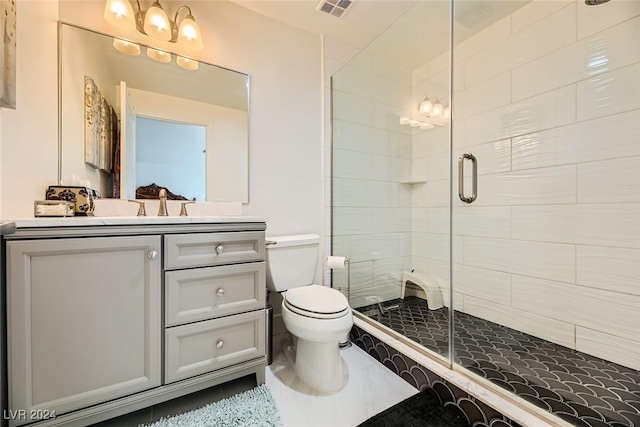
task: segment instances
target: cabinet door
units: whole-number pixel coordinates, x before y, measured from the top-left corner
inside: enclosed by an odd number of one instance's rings
[[[25,409],[27,414],[53,410],[59,414],[161,385],[161,241],[159,236],[130,237],[32,240],[8,242],[7,247],[7,278],[9,365],[9,407],[14,410]]]

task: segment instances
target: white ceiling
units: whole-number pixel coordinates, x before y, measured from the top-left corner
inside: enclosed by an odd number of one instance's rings
[[[310,32],[328,37],[359,49],[365,48],[369,52],[403,69],[414,70],[449,49],[450,41],[450,0],[355,0],[340,19],[317,10],[319,1],[313,0],[231,0],[236,3],[256,12]],[[459,43],[518,9],[531,0],[455,0],[455,10],[456,22],[454,33],[455,42]]]
[[[416,0],[354,0],[342,17],[338,18],[317,10],[319,0],[230,0],[240,5],[261,14],[313,33],[327,36],[359,49],[363,48],[368,44],[414,5],[420,1]]]

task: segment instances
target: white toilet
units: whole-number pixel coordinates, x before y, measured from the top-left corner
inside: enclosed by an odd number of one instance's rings
[[[316,266],[319,247],[319,236],[311,234],[267,238],[267,286],[269,290],[283,293],[282,316],[287,330],[297,338],[293,365],[296,376],[310,387],[321,392],[332,392],[340,390],[344,385],[342,361],[339,352],[339,343],[349,332],[353,324],[353,315],[347,299],[341,292],[328,287],[312,284]]]

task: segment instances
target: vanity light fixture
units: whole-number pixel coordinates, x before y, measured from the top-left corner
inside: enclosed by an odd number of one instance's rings
[[[445,107],[442,113],[442,117],[441,115],[443,121],[448,122],[450,119],[451,114],[451,110],[449,106],[448,106],[446,107]]]
[[[114,38],[113,41],[113,47],[117,50],[124,54],[132,56],[138,56],[141,52],[140,45],[136,43],[130,42],[124,39]]]
[[[431,118],[436,119],[447,122],[449,121],[451,111],[449,106],[445,107],[439,100],[435,102],[431,101],[426,95],[418,106],[418,110],[419,114]]]
[[[425,96],[423,100],[420,103],[418,109],[420,114],[425,115],[429,115],[431,112],[433,107],[433,103]]]
[[[170,53],[160,50],[147,47],[147,56],[153,60],[160,63],[167,63],[171,62],[172,58],[172,56]]]
[[[443,105],[439,102],[436,102],[433,106],[431,113],[431,116],[437,117],[441,116],[444,110],[444,109]]]
[[[170,42],[194,51],[200,51],[203,47],[201,31],[192,14],[190,7],[186,6],[180,6],[175,13],[174,19],[170,20],[163,8],[157,0],[145,11],[141,8],[139,0],[135,0],[139,11],[135,12],[129,0],[107,0],[104,13],[105,20],[121,30],[134,29],[141,33],[162,41]],[[179,13],[184,10],[188,13],[178,23]]]
[[[194,71],[198,69],[199,67],[199,62],[196,60],[189,58],[181,56],[176,56],[176,61],[177,65],[186,70],[190,71]]]
[[[419,120],[418,120],[404,116],[400,116],[399,124],[404,125],[408,125],[411,127],[418,127],[421,129],[426,130],[431,129],[435,127],[433,124]]]
[[[106,21],[113,26],[125,29],[132,24],[135,24],[136,16],[131,5],[128,0],[107,0],[105,7],[104,16]]]

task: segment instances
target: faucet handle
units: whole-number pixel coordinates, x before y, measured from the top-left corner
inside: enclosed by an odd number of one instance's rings
[[[139,205],[137,216],[146,216],[145,203],[144,201],[132,200],[128,200],[128,202],[136,203],[140,204]]]
[[[195,201],[190,201],[186,202],[182,202],[180,211],[179,216],[188,216],[186,205],[195,203]]]

